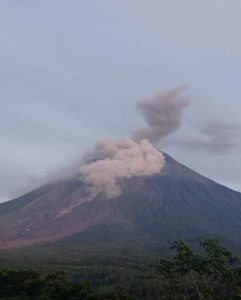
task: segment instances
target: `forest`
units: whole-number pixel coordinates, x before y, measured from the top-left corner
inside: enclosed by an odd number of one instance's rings
[[[200,248],[195,250],[182,240],[176,240],[172,245],[170,255],[160,256],[155,264],[149,265],[153,272],[142,276],[142,272],[146,272],[142,266],[138,271],[130,273],[131,267],[119,262],[119,267],[122,271],[121,275],[117,272],[117,268],[109,266],[109,273],[105,274],[101,272],[101,266],[98,270],[92,277],[79,270],[76,272],[70,272],[68,268],[64,270],[44,273],[41,269],[11,268],[4,267],[0,271],[0,299],[5,300],[85,300],[134,300],[151,299],[149,300],[174,299],[241,299],[241,267],[239,258],[234,255],[231,251],[222,245],[216,239],[205,239],[200,242]],[[132,265],[133,270],[139,266]]]

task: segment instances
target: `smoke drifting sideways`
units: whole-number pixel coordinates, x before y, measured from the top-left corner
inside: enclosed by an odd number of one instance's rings
[[[188,107],[191,102],[191,98],[182,94],[189,86],[183,86],[175,89],[170,90],[166,92],[162,92],[151,98],[148,98],[137,102],[137,109],[144,118],[147,124],[146,127],[135,130],[132,135],[133,140],[138,142],[143,139],[147,139],[154,144],[159,142],[180,128],[183,109]]]
[[[241,124],[233,122],[213,122],[207,121],[197,126],[198,131],[203,135],[199,139],[191,140],[179,140],[173,141],[173,145],[187,149],[192,150],[204,151],[212,155],[224,155],[229,154],[235,150],[240,152],[241,147],[240,143],[241,137]]]
[[[164,155],[153,146],[149,141],[144,139],[137,143],[129,139],[116,140],[118,141],[109,140],[105,140],[97,142],[93,150],[86,153],[83,158],[83,163],[79,171],[79,179],[88,184],[88,191],[90,195],[89,200],[95,198],[98,194],[103,193],[107,199],[110,199],[118,196],[122,193],[120,184],[121,180],[139,176],[150,176],[159,173],[163,167],[165,163]]]

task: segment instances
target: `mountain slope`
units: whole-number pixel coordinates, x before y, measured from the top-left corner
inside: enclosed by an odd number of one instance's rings
[[[143,241],[150,243],[168,242],[178,237],[182,237],[190,241],[205,236],[216,236],[231,243],[237,247],[241,247],[241,194],[216,183],[202,176],[177,162],[169,156],[165,154],[166,163],[160,174],[146,177],[135,177],[122,182],[122,195],[108,201],[101,195],[90,201],[86,201],[86,185],[75,178],[46,185],[24,196],[0,205],[0,234],[1,248],[9,248],[37,243],[58,241],[63,244],[73,243],[78,245],[115,242],[120,243],[137,244]]]

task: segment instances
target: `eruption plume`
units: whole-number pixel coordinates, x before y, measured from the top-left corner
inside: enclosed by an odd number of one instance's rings
[[[165,159],[163,154],[154,147],[151,143],[156,143],[171,133],[175,131],[180,127],[182,114],[182,110],[190,104],[191,100],[187,97],[183,96],[182,93],[187,87],[180,87],[169,91],[161,93],[150,99],[145,99],[137,103],[137,108],[145,118],[148,127],[135,130],[133,134],[133,140],[129,139],[117,140],[118,141],[108,140],[98,142],[93,150],[85,154],[83,158],[83,163],[80,169],[80,179],[89,184],[90,199],[91,199],[103,192],[108,199],[115,197],[121,194],[121,180],[137,176],[148,176],[159,173],[165,164]]]
[[[148,126],[143,128],[138,129],[133,132],[132,136],[134,141],[139,141],[143,139],[148,139],[150,142],[155,143],[159,142],[170,134],[178,130],[181,124],[181,120],[183,109],[189,106],[191,101],[190,97],[183,96],[182,93],[188,88],[185,86],[181,87],[164,92],[158,94],[152,98],[142,100],[137,103],[137,109],[141,114],[144,118]]]
[[[164,155],[160,152],[147,140],[141,140],[138,144],[130,139],[125,139],[116,141],[110,140],[98,141],[93,150],[87,153],[86,154],[83,159],[84,160],[83,164],[80,168],[80,179],[89,184],[90,199],[92,199],[100,193],[104,193],[108,199],[115,197],[121,194],[120,183],[122,179],[126,179],[137,176],[148,176],[159,173],[165,163]]]

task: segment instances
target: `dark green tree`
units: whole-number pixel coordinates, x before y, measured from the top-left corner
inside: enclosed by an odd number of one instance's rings
[[[93,288],[90,282],[75,282],[69,278],[67,273],[63,272],[58,272],[50,274],[46,276],[41,276],[36,272],[31,270],[23,271],[4,270],[0,270],[0,299],[3,300],[132,300],[125,294],[111,289],[107,289],[101,292]]]
[[[171,249],[175,250],[175,256],[171,259],[161,258],[157,267],[156,271],[161,275],[163,288],[163,299],[231,299],[241,299],[240,288],[240,269],[238,266],[238,259],[232,255],[231,251],[220,245],[218,241],[214,239],[205,239],[199,243],[204,253],[203,255],[195,254],[191,247],[186,244],[183,240],[179,240],[175,241]]]

